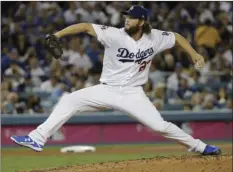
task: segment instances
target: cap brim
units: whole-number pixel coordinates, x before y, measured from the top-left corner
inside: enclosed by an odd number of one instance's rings
[[[120,12],[124,15],[129,16],[131,16],[138,19],[144,19],[145,21],[145,18],[141,17],[137,17],[129,13],[129,11],[124,11]]]
[[[121,13],[124,15],[129,15],[129,12],[127,11],[122,11]]]

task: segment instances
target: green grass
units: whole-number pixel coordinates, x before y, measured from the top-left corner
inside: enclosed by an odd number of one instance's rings
[[[37,153],[33,153],[30,155],[23,155],[25,148],[17,147],[19,148],[3,148],[2,150],[3,154],[7,154],[8,151],[16,151],[18,152],[17,156],[9,155],[1,156],[1,172],[12,172],[24,170],[30,170],[44,168],[50,168],[54,167],[84,164],[97,163],[111,161],[116,161],[129,160],[145,158],[151,158],[157,156],[179,155],[184,154],[180,152],[173,152],[162,154],[158,154],[152,151],[153,152],[134,153],[100,153],[96,152],[96,153],[73,154],[59,155],[49,155]],[[99,147],[100,148],[104,148],[106,150],[116,147],[119,148],[125,148],[129,147],[131,148],[152,147],[164,145],[164,144],[137,144],[135,145],[115,145],[97,146],[97,151]],[[57,150],[58,153],[61,147],[46,147],[44,152],[52,150]],[[18,155],[22,152],[22,156]],[[174,146],[174,144],[171,145]]]
[[[84,164],[97,163],[109,161],[118,161],[131,159],[148,158],[155,156],[154,154],[139,155],[131,154],[112,155],[102,154],[98,154],[88,155],[82,154],[84,155],[80,155],[60,156],[38,156],[18,157],[3,157],[2,160],[2,172],[11,172],[19,170],[29,170],[43,168],[49,168],[61,166],[71,165]]]
[[[76,154],[56,155],[41,155],[39,152],[37,157],[36,154],[25,156],[23,153],[26,148],[22,148],[20,147],[18,148],[7,148],[1,149],[6,153],[12,151],[17,151],[17,156],[13,156],[5,155],[7,156],[2,156],[1,164],[2,168],[2,172],[12,172],[20,170],[29,170],[43,168],[49,168],[61,166],[71,165],[88,164],[93,163],[97,163],[109,161],[114,161],[129,160],[145,158],[150,158],[155,156],[155,153],[142,153],[138,154],[134,153],[127,153],[123,154],[115,153],[112,154],[108,153],[97,153],[99,152],[93,153]],[[134,147],[138,148],[146,146],[148,147],[150,146],[154,146],[156,145],[148,144],[145,144],[141,145],[114,145],[98,146],[97,149],[100,148],[109,149],[107,148],[122,147],[130,147],[130,148]],[[43,151],[56,150],[58,153],[60,147],[48,147]],[[160,154],[161,156],[165,156],[165,154]],[[22,156],[18,155],[22,152]]]

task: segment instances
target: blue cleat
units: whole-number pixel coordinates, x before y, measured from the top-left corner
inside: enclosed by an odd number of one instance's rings
[[[206,145],[204,152],[203,151],[202,155],[220,155],[221,153],[220,147],[219,149],[218,147],[211,145]]]
[[[34,150],[35,151],[39,152],[43,150],[43,146],[39,144],[34,141],[28,136],[12,136],[11,139],[13,141],[17,144],[23,146],[28,147]]]

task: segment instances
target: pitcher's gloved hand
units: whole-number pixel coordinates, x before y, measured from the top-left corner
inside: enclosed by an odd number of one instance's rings
[[[51,56],[52,56],[57,59],[61,59],[63,52],[61,44],[56,36],[52,34],[48,34],[47,36],[46,34],[45,43],[45,48],[47,49]]]

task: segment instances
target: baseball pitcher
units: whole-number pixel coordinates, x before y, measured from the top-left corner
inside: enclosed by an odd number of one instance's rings
[[[148,22],[148,11],[142,6],[133,6],[127,11],[121,12],[126,16],[124,28],[118,28],[88,23],[83,23],[72,25],[54,34],[46,36],[46,47],[53,57],[58,59],[61,58],[63,52],[60,44],[59,39],[66,36],[81,33],[86,33],[96,38],[105,48],[102,72],[99,85],[82,89],[71,93],[62,97],[47,120],[26,136],[12,136],[11,139],[17,144],[28,147],[36,151],[42,151],[47,139],[52,135],[67,121],[75,114],[82,112],[89,112],[98,111],[101,109],[112,109],[122,111],[143,124],[167,138],[172,139],[187,147],[190,152],[197,152],[203,155],[217,155],[221,153],[220,149],[216,146],[204,144],[200,139],[195,139],[170,122],[164,121],[157,109],[153,105],[145,94],[142,87],[148,80],[149,69],[154,56],[159,53],[174,46],[179,46],[185,50],[191,58],[195,67],[202,68],[205,63],[203,57],[196,52],[190,45],[186,39],[177,33],[162,31],[156,29],[152,29]]]

